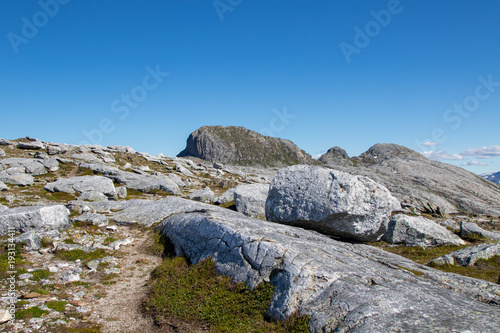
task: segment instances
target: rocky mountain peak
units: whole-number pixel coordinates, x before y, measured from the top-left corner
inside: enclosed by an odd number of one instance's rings
[[[402,159],[413,160],[427,160],[424,156],[417,152],[401,145],[385,143],[378,143],[373,146],[363,153],[359,157],[363,159],[375,159],[382,160],[398,158]]]
[[[186,148],[177,157],[183,157],[192,156],[213,162],[228,163],[244,165],[280,166],[298,164],[312,164],[314,161],[309,154],[297,147],[294,143],[289,140],[265,136],[242,127],[232,126],[204,126],[191,133],[188,138]]]

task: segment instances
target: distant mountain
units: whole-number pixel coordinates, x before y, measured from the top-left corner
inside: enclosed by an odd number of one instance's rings
[[[500,186],[485,181],[481,177],[462,168],[436,161],[431,161],[419,153],[403,146],[392,144],[376,144],[360,156],[350,158],[344,150],[338,147],[332,148],[318,159],[329,167],[357,175],[366,176],[384,185],[402,202],[403,206],[412,207],[424,212],[440,214],[444,209],[447,213],[474,212],[480,214],[500,215]],[[498,179],[500,173],[496,173]]]
[[[495,172],[497,173],[487,173],[479,175],[481,176],[481,177],[491,181],[495,183],[500,184],[500,172]]]
[[[204,126],[190,134],[187,140],[187,146],[182,152],[178,154],[178,157],[192,156],[214,162],[229,163],[240,165],[283,166],[298,164],[318,164],[312,157],[289,140],[265,136],[242,127],[230,126],[225,127],[219,126]]]

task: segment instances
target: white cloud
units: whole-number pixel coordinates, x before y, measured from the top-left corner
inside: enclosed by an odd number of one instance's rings
[[[474,160],[473,161],[465,162],[460,165],[465,166],[488,166],[488,164],[484,162],[481,162]]]
[[[422,153],[423,155],[429,159],[434,160],[462,160],[463,158],[461,155],[457,154],[450,154],[444,151],[427,151]]]
[[[423,146],[437,146],[440,144],[436,142],[425,141],[427,142],[423,143]]]
[[[483,159],[488,159],[494,157],[500,156],[500,145],[496,145],[496,146],[485,147],[479,148],[469,149],[461,153],[460,154],[460,155],[465,156],[472,156],[476,158]]]

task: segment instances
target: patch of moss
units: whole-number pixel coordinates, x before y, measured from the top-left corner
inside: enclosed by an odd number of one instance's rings
[[[56,311],[61,312],[65,310],[65,307],[68,302],[55,300],[51,300],[53,301],[47,301],[46,303],[47,307]]]
[[[43,315],[48,315],[49,313],[48,311],[40,309],[39,307],[35,306],[36,307],[31,307],[27,309],[17,309],[15,314],[15,318],[18,319],[28,320],[32,318],[39,318]]]
[[[53,274],[47,269],[43,269],[45,270],[37,270],[32,272],[33,275],[32,280],[35,281],[39,281],[42,279],[46,279]]]
[[[102,325],[93,323],[85,322],[79,322],[74,326],[70,327],[66,325],[59,325],[51,327],[51,328],[53,332],[64,333],[98,333],[102,332]]]
[[[102,249],[98,249],[94,251],[90,252],[86,252],[82,250],[76,249],[78,250],[72,250],[68,251],[64,250],[61,251],[56,254],[56,257],[63,259],[67,261],[75,261],[79,259],[84,263],[93,260],[102,258],[106,256],[106,252]]]
[[[400,255],[409,259],[417,263],[425,264],[431,260],[446,254],[450,253],[466,246],[443,246],[424,248],[416,246],[415,247],[402,245],[389,245],[388,243],[381,241],[378,242],[369,243],[367,244],[378,247],[386,251]]]
[[[285,322],[271,322],[267,320],[265,314],[270,304],[273,293],[273,286],[267,283],[257,286],[252,292],[242,283],[233,283],[230,278],[216,274],[213,260],[206,260],[190,267],[186,259],[177,257],[166,258],[152,273],[153,285],[150,295],[144,305],[145,309],[152,313],[158,323],[163,323],[171,318],[183,322],[207,323],[213,332],[308,332],[307,328],[308,316],[294,316]]]

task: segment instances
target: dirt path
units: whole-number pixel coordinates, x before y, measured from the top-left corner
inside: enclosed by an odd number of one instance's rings
[[[108,286],[105,290],[106,295],[95,302],[93,306],[95,310],[89,320],[103,325],[103,332],[120,332],[124,333],[135,332],[153,333],[160,332],[159,328],[155,325],[152,319],[142,314],[141,305],[146,295],[148,288],[145,284],[149,278],[151,271],[161,263],[161,257],[148,254],[147,247],[149,243],[150,233],[132,229],[128,232],[134,239],[133,245],[128,245],[120,248],[120,252],[125,254],[119,263],[123,270],[117,283]]]

